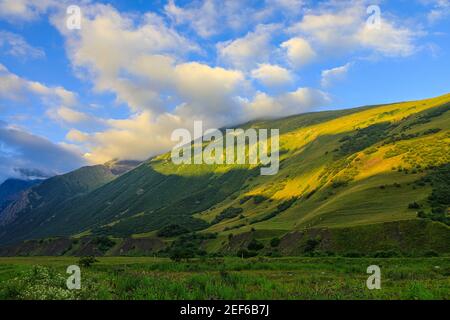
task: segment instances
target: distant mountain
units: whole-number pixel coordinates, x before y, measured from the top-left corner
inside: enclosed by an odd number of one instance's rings
[[[365,243],[375,248],[376,242],[388,246],[401,245],[410,250],[419,245],[431,248],[436,244],[445,245],[440,250],[450,250],[448,240],[450,233],[449,223],[450,139],[450,94],[431,99],[342,110],[303,114],[282,119],[251,122],[246,127],[280,129],[280,169],[277,175],[261,177],[259,167],[246,165],[174,165],[168,153],[153,158],[115,179],[104,172],[112,171],[105,167],[93,169],[96,173],[82,174],[77,172],[65,176],[57,188],[49,188],[48,181],[32,189],[27,209],[10,220],[1,217],[0,243],[9,243],[27,239],[54,236],[89,236],[110,235],[116,237],[150,238],[176,236],[184,232],[217,233],[216,237],[207,240],[203,247],[210,251],[236,250],[255,238],[263,242],[279,236],[284,252],[295,252],[295,246],[320,246],[324,249],[331,247],[340,250]],[[89,187],[80,188],[75,177],[80,174],[87,179]],[[414,234],[418,233],[429,242],[414,243]],[[52,206],[43,194],[52,194]]]
[[[8,204],[16,200],[20,197],[20,193],[33,186],[42,182],[42,180],[32,180],[10,179],[6,179],[0,186],[0,211],[4,209]]]
[[[10,231],[13,227],[17,225],[19,230],[24,226],[30,224],[36,227],[49,222],[56,217],[54,214],[65,202],[94,190],[99,187],[110,182],[120,175],[137,166],[140,163],[136,161],[115,161],[104,165],[100,165],[84,167],[69,173],[53,177],[43,181],[40,184],[24,190],[16,200],[9,203],[0,213],[0,237],[6,230]]]

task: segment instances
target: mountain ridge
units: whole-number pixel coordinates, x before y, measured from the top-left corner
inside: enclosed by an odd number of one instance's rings
[[[198,231],[205,234],[216,233],[219,237],[208,240],[208,249],[221,250],[231,235],[247,233],[256,230],[274,237],[314,228],[339,228],[363,226],[388,222],[417,220],[421,210],[423,217],[445,223],[445,200],[433,201],[429,199],[438,186],[426,181],[435,179],[437,168],[445,168],[449,161],[450,94],[424,100],[304,114],[280,119],[255,121],[242,127],[280,128],[280,173],[273,177],[259,176],[258,166],[238,165],[231,166],[219,165],[207,166],[173,165],[167,153],[149,159],[136,168],[99,187],[62,204],[52,213],[55,217],[33,229],[24,220],[4,227],[0,237],[2,243],[59,235],[64,236],[98,236],[156,238],[161,230],[172,225],[177,225],[188,231]],[[34,231],[20,237],[20,228]],[[444,208],[444,216],[437,212],[436,208]],[[446,187],[441,182],[438,191]]]

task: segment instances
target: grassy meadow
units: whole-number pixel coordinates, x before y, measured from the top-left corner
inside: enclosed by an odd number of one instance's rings
[[[345,258],[341,257],[311,258],[304,257],[266,258],[261,257],[249,259],[232,258],[198,259],[182,262],[174,262],[164,258],[136,257],[103,257],[89,267],[81,267],[81,290],[67,290],[65,284],[68,276],[65,272],[69,265],[78,264],[78,259],[73,257],[25,257],[21,258],[0,258],[0,299],[104,299],[145,300],[198,299],[202,300],[219,299],[288,299],[298,300],[337,299],[450,299],[450,257],[418,258]],[[369,276],[366,272],[368,265],[378,265],[381,269],[381,290],[368,290],[365,282]]]

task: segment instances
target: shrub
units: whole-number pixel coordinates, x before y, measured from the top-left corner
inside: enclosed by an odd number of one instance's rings
[[[433,250],[429,250],[423,253],[425,254],[422,254],[426,257],[438,257],[439,255],[439,253]]]
[[[421,218],[426,218],[429,216],[422,210],[420,210],[417,214],[418,217]]]
[[[85,257],[80,257],[79,262],[78,262],[80,266],[85,267],[89,267],[93,264],[99,261],[93,256],[87,256]]]
[[[214,219],[211,223],[212,224],[216,224],[223,220],[230,219],[239,216],[243,211],[243,209],[241,208],[229,207],[224,210],[217,216]]]
[[[364,256],[363,254],[357,251],[349,251],[343,254],[344,257],[353,258],[359,258]]]
[[[260,242],[255,239],[252,239],[248,245],[248,247],[247,245],[248,250],[254,251],[258,251],[264,248],[264,245]]]
[[[239,202],[241,205],[245,203],[253,197],[251,196],[243,196],[245,197],[241,198]]]
[[[100,251],[104,253],[105,252],[107,251],[115,245],[115,242],[111,239],[106,236],[100,236],[93,239],[93,244],[97,246]]]
[[[184,258],[187,262],[190,258],[194,258],[195,256],[195,251],[190,248],[185,248],[177,247],[172,250],[171,251],[169,255],[170,259],[176,262],[179,262],[183,260]]]
[[[394,250],[388,250],[384,251],[383,250],[375,252],[373,256],[377,258],[385,258],[400,257],[401,255],[400,253]]]
[[[305,253],[312,253],[320,243],[320,240],[316,239],[308,239],[306,242],[306,244],[304,250]]]
[[[267,199],[266,198],[266,197],[259,195],[257,195],[253,197],[253,200],[254,204],[259,204]]]
[[[270,243],[271,247],[278,247],[281,241],[278,237],[274,237],[276,238],[271,239]]]
[[[161,229],[157,234],[160,237],[173,237],[188,233],[189,231],[188,229],[180,225],[176,224],[171,224]]]
[[[412,202],[414,203],[410,203],[408,206],[409,209],[420,209],[421,206],[416,202]]]

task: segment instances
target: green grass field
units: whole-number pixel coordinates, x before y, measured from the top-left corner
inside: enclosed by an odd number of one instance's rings
[[[327,299],[450,299],[450,257],[424,258],[343,258],[339,257],[317,258],[255,258],[251,259],[225,258],[194,260],[178,263],[162,258],[115,257],[103,258],[89,267],[83,267],[81,273],[81,290],[70,291],[65,288],[66,269],[69,265],[78,264],[78,259],[73,257],[36,257],[32,258],[0,258],[0,299],[147,299],[151,300],[172,299]],[[378,265],[381,269],[381,290],[368,290],[365,282],[369,276],[366,272],[368,265]]]

